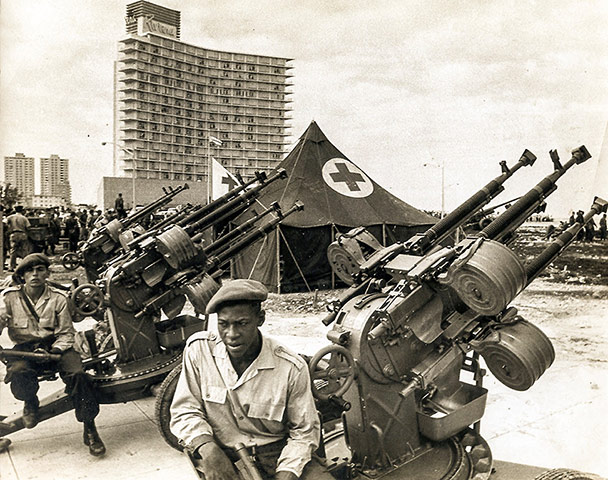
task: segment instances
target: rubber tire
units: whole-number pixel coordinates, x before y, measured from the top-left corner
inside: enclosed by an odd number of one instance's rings
[[[534,480],[600,480],[601,477],[591,474],[589,474],[573,470],[562,468],[554,469],[542,473],[535,477]]]
[[[155,416],[158,428],[163,438],[170,446],[179,451],[183,451],[183,447],[179,444],[178,439],[171,433],[169,425],[170,423],[170,406],[174,396],[177,384],[182,368],[181,363],[169,372],[158,389],[155,405]]]

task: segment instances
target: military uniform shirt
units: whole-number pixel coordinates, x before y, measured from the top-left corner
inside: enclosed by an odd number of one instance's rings
[[[52,346],[64,351],[74,346],[75,331],[66,296],[61,292],[47,285],[43,293],[36,303],[31,302],[39,318],[39,322],[35,319],[23,300],[19,291],[23,286],[8,287],[0,295],[0,333],[7,326],[10,339],[16,344],[46,340],[53,336],[54,340]]]
[[[30,226],[30,222],[25,216],[20,213],[16,213],[7,217],[7,221],[8,229],[9,233],[17,232],[21,232],[26,233]]]
[[[179,378],[171,409],[171,430],[183,446],[195,449],[203,443],[203,439],[211,435],[223,446],[234,448],[235,444],[241,443],[248,447],[265,445],[285,438],[287,442],[278,460],[277,471],[290,471],[299,477],[318,445],[320,434],[320,423],[312,395],[309,375],[306,363],[296,354],[288,350],[272,339],[262,336],[262,347],[259,355],[239,378],[232,365],[224,344],[214,333],[201,332],[190,337],[183,354],[183,369]]]

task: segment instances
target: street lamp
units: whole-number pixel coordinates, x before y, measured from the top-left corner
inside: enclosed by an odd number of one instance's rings
[[[445,217],[445,160],[446,159],[442,158],[441,164],[433,163],[424,163],[422,167],[428,166],[432,166],[441,168],[441,218]]]
[[[131,157],[132,163],[131,177],[132,179],[132,208],[134,212],[136,205],[136,199],[135,176],[135,166],[136,154],[135,150],[119,145],[114,142],[110,141],[105,141],[101,142],[102,147],[103,146],[110,144],[126,153]]]

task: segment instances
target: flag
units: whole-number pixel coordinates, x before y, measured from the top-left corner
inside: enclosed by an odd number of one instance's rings
[[[223,144],[222,140],[214,136],[210,136],[209,138],[209,142],[214,145],[217,146],[222,146]]]
[[[227,193],[239,185],[238,179],[226,169],[214,158],[212,158],[212,173],[211,200],[215,200]]]

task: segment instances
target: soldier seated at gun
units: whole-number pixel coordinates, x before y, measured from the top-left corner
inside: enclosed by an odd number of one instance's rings
[[[75,330],[72,321],[72,313],[64,293],[47,285],[50,262],[43,254],[36,253],[26,256],[18,266],[14,275],[18,285],[5,289],[0,296],[0,334],[6,326],[10,338],[15,344],[12,351],[60,355],[59,360],[39,363],[30,359],[15,356],[6,360],[7,368],[5,383],[10,383],[11,391],[16,399],[24,401],[24,406],[22,418],[25,428],[34,428],[39,422],[39,401],[37,394],[39,387],[38,375],[48,370],[57,371],[66,385],[66,393],[70,396],[74,406],[77,420],[84,424],[83,440],[91,455],[99,456],[105,454],[105,447],[97,432],[94,420],[99,412],[99,403],[89,377],[84,371],[80,356],[74,349]]]
[[[180,376],[171,409],[171,430],[190,453],[206,480],[224,480],[240,478],[258,478],[282,480],[302,478],[312,480],[334,479],[315,459],[311,460],[313,452],[319,445],[320,423],[311,391],[311,380],[304,360],[258,331],[266,316],[260,305],[267,297],[267,290],[261,283],[251,280],[235,280],[222,286],[207,305],[207,313],[218,313],[218,335],[205,331],[191,336],[184,351],[183,369]],[[252,475],[249,455],[255,455],[255,469]],[[240,471],[249,472],[237,477],[233,463]]]

